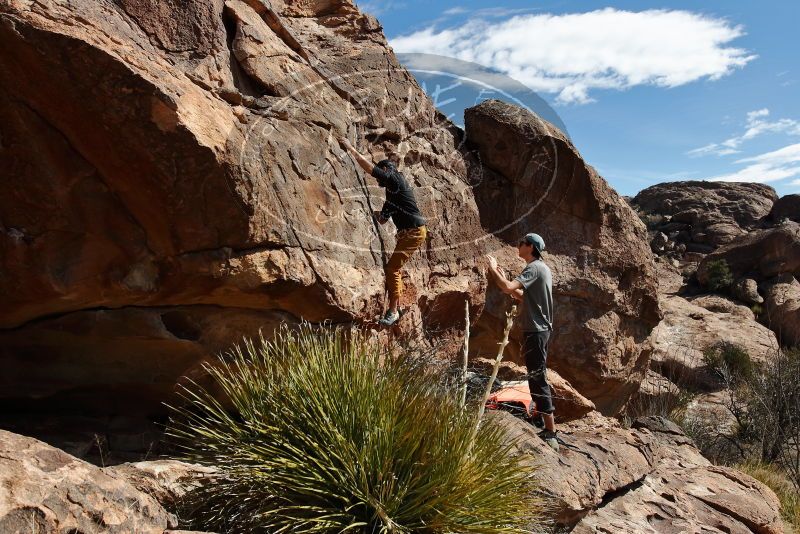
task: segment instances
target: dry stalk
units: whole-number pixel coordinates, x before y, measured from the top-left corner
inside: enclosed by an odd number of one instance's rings
[[[469,334],[470,326],[469,303],[468,298],[465,302],[465,332],[464,336],[463,359],[461,378],[461,405],[466,406],[467,384],[468,354],[469,348]]]
[[[517,308],[515,303],[506,314],[506,325],[503,333],[503,337],[502,341],[498,343],[499,347],[493,368],[492,374],[488,382],[481,402],[478,411],[478,415],[473,432],[472,442],[477,434],[480,423],[485,411],[485,406],[491,393],[492,387],[496,379],[499,369],[500,364],[503,358],[505,347],[508,346],[510,333]]]

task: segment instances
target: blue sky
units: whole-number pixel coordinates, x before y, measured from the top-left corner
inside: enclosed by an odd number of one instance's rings
[[[775,188],[779,194],[800,193],[800,23],[800,0],[754,2],[734,1],[678,2],[656,3],[647,1],[602,3],[583,1],[557,2],[506,1],[496,4],[467,0],[356,0],[359,7],[377,17],[396,52],[426,52],[471,61],[503,73],[531,88],[557,112],[582,155],[622,194],[632,195],[649,185],[665,181],[703,179],[763,182]]]

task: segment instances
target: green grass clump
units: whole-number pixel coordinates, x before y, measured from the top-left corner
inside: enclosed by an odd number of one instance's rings
[[[728,342],[719,342],[703,351],[703,358],[705,365],[722,376],[729,376],[737,381],[749,378],[753,373],[753,362],[748,352],[742,347],[736,344]]]
[[[707,269],[707,286],[711,291],[718,292],[727,291],[733,283],[733,275],[726,260],[722,259],[709,261]]]
[[[756,462],[748,462],[735,466],[741,471],[749,475],[758,480],[767,486],[775,493],[779,500],[781,505],[781,514],[784,520],[791,524],[795,532],[800,532],[800,493],[782,471],[775,466],[766,463]]]
[[[183,390],[184,405],[175,409],[168,431],[181,451],[181,459],[219,468],[222,474],[217,482],[197,491],[190,500],[191,526],[222,532],[486,533],[531,532],[544,512],[534,480],[534,468],[514,452],[501,427],[489,420],[482,421],[474,443],[471,439],[477,410],[460,406],[457,385],[445,385],[414,349],[396,347],[390,351],[371,341],[364,332],[302,327],[297,332],[281,327],[272,340],[248,341],[226,354],[218,364],[205,367],[222,392],[221,396],[193,383]]]

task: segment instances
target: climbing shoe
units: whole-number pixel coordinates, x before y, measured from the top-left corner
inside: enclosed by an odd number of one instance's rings
[[[542,414],[538,413],[537,414],[529,417],[528,419],[529,423],[536,427],[541,429],[544,428],[545,424],[544,419]]]
[[[559,446],[559,439],[556,431],[544,430],[540,432],[539,431],[538,435],[543,441],[555,451],[558,452],[560,447]]]
[[[387,310],[383,318],[380,319],[379,322],[382,325],[386,326],[390,326],[394,324],[399,320],[400,316],[399,311],[395,311]]]

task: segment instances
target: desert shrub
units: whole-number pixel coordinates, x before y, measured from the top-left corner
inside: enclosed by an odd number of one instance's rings
[[[690,421],[682,421],[682,425],[705,455],[716,462],[729,463],[754,462],[779,467],[800,492],[800,348],[778,350],[768,357],[763,364],[751,366],[751,373],[737,380],[728,372],[725,377],[725,384],[728,397],[725,407],[736,423],[728,428],[720,428],[718,416],[694,418]]]
[[[757,318],[758,318],[763,314],[764,310],[762,305],[757,303],[751,306],[751,310],[755,316]]]
[[[743,461],[749,455],[738,435],[738,429],[729,427],[725,418],[721,418],[719,413],[713,410],[708,410],[697,410],[690,416],[684,416],[675,421],[692,440],[704,456],[716,464],[732,465]]]
[[[781,516],[792,526],[794,530],[800,532],[800,491],[792,483],[780,469],[773,465],[757,462],[747,462],[736,466],[738,469],[763,483],[771,489],[777,496],[781,504]]]
[[[708,276],[707,286],[710,290],[716,292],[723,291],[727,291],[733,283],[733,275],[726,260],[722,259],[709,261],[707,268],[707,278]]]
[[[780,462],[789,475],[796,487],[800,492],[800,348],[779,350],[747,381],[746,386],[739,393],[739,402],[745,406],[743,420],[749,436],[760,445],[760,461],[768,463]]]
[[[677,358],[664,361],[655,366],[656,376],[647,376],[640,386],[639,391],[632,395],[625,407],[623,422],[628,423],[639,417],[648,416],[661,416],[676,421],[681,419],[687,407],[697,395],[695,385],[689,368],[686,364],[686,355]]]
[[[688,390],[680,389],[676,391],[666,387],[662,389],[658,386],[646,394],[637,393],[632,396],[626,405],[622,415],[622,422],[627,428],[636,418],[648,416],[660,416],[677,422],[682,419],[688,405],[695,398],[696,394]]]
[[[543,508],[535,484],[534,469],[515,452],[500,427],[491,420],[482,421],[474,442],[471,436],[476,424],[476,409],[460,406],[459,387],[437,377],[416,350],[402,347],[384,349],[361,332],[302,327],[299,331],[279,329],[272,340],[246,341],[226,354],[218,364],[205,366],[224,394],[222,402],[208,389],[192,383],[183,390],[184,405],[176,407],[168,431],[184,460],[220,468],[221,479],[194,494],[183,511],[191,516],[188,526],[223,532],[362,532],[366,533],[455,532],[529,532],[540,519]]]
[[[742,346],[729,342],[719,342],[703,351],[703,360],[705,365],[711,370],[715,372],[721,377],[729,377],[735,382],[751,377],[753,373],[753,363],[748,352]]]

